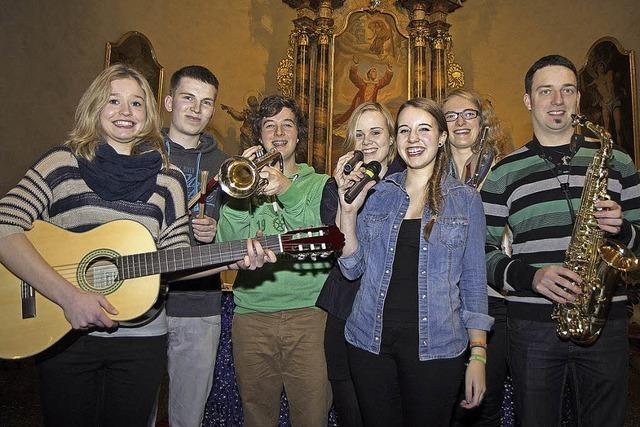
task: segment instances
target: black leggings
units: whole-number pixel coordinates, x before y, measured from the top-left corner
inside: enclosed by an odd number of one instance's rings
[[[489,315],[495,318],[495,322],[488,336],[487,363],[486,368],[486,391],[482,402],[479,407],[468,410],[458,407],[456,411],[454,426],[459,427],[465,426],[482,427],[499,427],[501,422],[501,411],[504,394],[504,385],[508,375],[507,352],[506,309],[506,301],[500,298],[489,297]],[[464,388],[462,388],[460,397],[464,397]]]
[[[380,354],[376,355],[348,344],[349,361],[363,419],[365,426],[439,426],[448,427],[455,407],[458,403],[458,392],[465,373],[464,354],[454,358],[425,361],[419,361],[417,325],[384,326]]]
[[[333,397],[333,403],[337,414],[339,427],[362,427],[362,422],[356,393],[349,367],[347,345],[344,335],[345,321],[335,316],[328,314],[326,323],[324,340],[328,374],[332,389]]]
[[[166,335],[150,337],[123,337],[105,338],[89,336],[82,336],[61,352],[38,362],[38,368],[45,426],[55,426],[90,427],[94,426],[115,427],[146,427],[148,422],[161,381],[166,368]]]

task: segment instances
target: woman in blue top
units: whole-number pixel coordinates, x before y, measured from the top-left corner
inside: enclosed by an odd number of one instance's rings
[[[345,279],[336,263],[330,272],[315,304],[327,312],[324,341],[327,370],[332,389],[334,405],[340,427],[362,427],[362,422],[358,402],[349,367],[347,349],[344,333],[345,322],[351,312],[351,308],[359,286],[359,280],[352,281]],[[394,142],[395,126],[393,118],[387,109],[377,102],[366,102],[358,106],[353,112],[347,125],[348,135],[342,148],[348,153],[339,158],[334,173],[341,173],[346,163],[354,157],[354,150],[360,150],[363,155],[362,163],[378,161],[382,167],[378,176],[382,177],[404,169],[403,164],[395,158],[396,151]],[[323,224],[340,224],[336,215],[339,205],[338,185],[333,177],[327,181],[323,190],[320,212]],[[358,174],[358,168],[354,168],[353,174]]]
[[[447,126],[442,112],[434,101],[416,97],[401,106],[396,120],[398,154],[407,165],[407,170],[388,176],[376,186],[359,215],[371,182],[350,205],[344,201],[344,195],[355,179],[336,173],[340,197],[340,227],[347,241],[338,264],[347,279],[361,278],[361,284],[345,329],[351,370],[365,426],[421,425],[449,425],[465,370],[464,352],[470,345],[471,354],[466,371],[464,407],[470,408],[479,405],[485,390],[486,331],[490,329],[493,320],[487,314],[486,276],[484,254],[485,221],[481,200],[473,189],[448,176],[447,171],[448,160],[444,147],[447,137]]]

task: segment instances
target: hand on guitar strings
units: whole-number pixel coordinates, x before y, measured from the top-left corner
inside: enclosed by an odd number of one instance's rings
[[[93,327],[110,329],[118,326],[118,322],[111,320],[106,314],[117,315],[118,311],[103,295],[82,291],[83,290],[74,289],[68,300],[62,306],[66,318],[74,329],[85,330]]]
[[[256,239],[247,239],[247,253],[242,260],[240,260],[233,264],[229,265],[229,269],[234,270],[254,270],[261,267],[266,263],[272,263],[276,262],[276,255],[272,250],[263,248],[258,239],[263,235],[262,231],[258,231],[256,234]]]

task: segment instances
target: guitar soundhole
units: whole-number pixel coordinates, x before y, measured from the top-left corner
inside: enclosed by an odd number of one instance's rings
[[[95,293],[106,294],[110,294],[119,288],[123,282],[119,274],[117,267],[113,261],[119,254],[109,249],[102,249],[90,253],[84,257],[80,264],[77,280],[80,287],[84,290]]]

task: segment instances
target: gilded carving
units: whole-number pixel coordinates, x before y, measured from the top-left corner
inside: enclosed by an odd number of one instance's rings
[[[291,97],[293,96],[294,71],[295,63],[294,56],[297,32],[295,30],[290,34],[289,45],[286,57],[279,61],[279,64],[276,71],[276,84],[279,90],[284,96]]]
[[[333,35],[333,30],[332,21],[329,19],[318,18],[316,22],[317,24],[317,28],[316,33],[318,37],[318,45],[329,45],[330,40]]]
[[[464,72],[462,66],[455,61],[455,57],[452,49],[449,49],[447,53],[447,60],[448,64],[447,71],[447,85],[449,89],[455,89],[464,87],[465,82],[464,77]]]
[[[410,37],[413,42],[413,46],[418,47],[426,47],[429,40],[429,31],[427,27],[427,21],[422,20],[420,21],[412,21],[409,29],[409,33]]]
[[[430,38],[431,45],[433,49],[438,50],[443,50],[447,48],[451,41],[451,36],[445,31],[440,29],[436,29]]]
[[[349,0],[348,7],[334,8],[332,15],[334,22],[335,34],[340,36],[346,29],[350,16],[355,13],[362,12],[366,12],[374,14],[379,13],[387,13],[393,16],[396,22],[396,26],[399,33],[406,37],[408,36],[409,15],[401,9],[398,3],[394,0]]]

